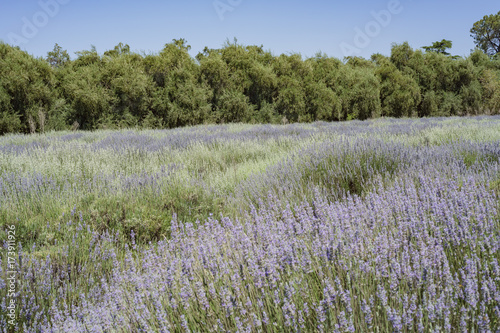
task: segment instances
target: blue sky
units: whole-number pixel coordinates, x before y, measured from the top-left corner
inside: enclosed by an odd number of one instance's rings
[[[469,54],[474,44],[469,32],[474,22],[486,15],[497,13],[500,9],[498,0],[455,1],[401,0],[350,1],[342,0],[318,1],[277,0],[273,1],[251,0],[187,0],[181,1],[159,0],[131,1],[123,0],[0,0],[0,40],[19,46],[31,54],[45,57],[57,42],[75,58],[74,52],[89,49],[94,44],[100,54],[121,42],[128,43],[133,51],[151,53],[158,52],[172,39],[185,38],[192,47],[190,54],[194,56],[206,46],[213,48],[220,48],[226,39],[232,40],[235,36],[240,44],[261,46],[277,55],[283,53],[300,53],[305,57],[313,56],[319,51],[341,59],[348,54],[368,58],[374,53],[390,54],[391,43],[408,41],[414,49],[445,38],[453,41],[452,54],[464,56]]]

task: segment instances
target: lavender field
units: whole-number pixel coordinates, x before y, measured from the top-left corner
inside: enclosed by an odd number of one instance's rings
[[[384,119],[338,123],[317,122],[312,124],[272,125],[209,125],[170,130],[136,130],[81,132],[56,132],[41,134],[0,136],[0,238],[3,242],[0,281],[0,325],[2,332],[465,332],[500,332],[500,116],[468,118]],[[17,275],[15,297],[9,296],[8,231],[14,225],[16,232],[15,271]],[[14,325],[8,304],[15,298]]]

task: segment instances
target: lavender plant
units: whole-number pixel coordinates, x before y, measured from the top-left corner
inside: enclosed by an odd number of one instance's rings
[[[452,332],[498,332],[500,328],[500,210],[498,185],[500,181],[500,124],[498,116],[467,119],[382,120],[341,124],[318,123],[301,126],[215,126],[169,131],[83,133],[66,141],[60,133],[22,138],[3,137],[3,154],[12,158],[1,164],[1,216],[3,225],[12,217],[28,217],[31,223],[16,222],[24,236],[19,245],[17,267],[19,274],[17,330],[27,332]],[[176,196],[184,197],[191,188],[206,199],[188,202],[184,209],[197,209],[200,204],[208,204],[197,219],[172,205],[154,237],[143,235],[155,229],[140,226],[151,222],[154,210],[135,215],[135,222],[117,219],[115,225],[100,224],[93,205],[128,197],[136,206],[150,207],[143,202],[164,203]],[[9,333],[6,312],[6,260],[2,257],[0,279],[0,328]],[[28,214],[19,207],[23,204],[42,205],[60,197],[57,203],[52,202],[53,219],[37,224],[37,217],[48,218],[47,207]],[[90,159],[84,170],[69,167],[80,162],[80,157]],[[12,172],[13,165],[23,166],[24,171]],[[69,153],[58,162],[60,151]],[[38,163],[45,156],[48,164]],[[128,229],[117,223],[129,223]]]

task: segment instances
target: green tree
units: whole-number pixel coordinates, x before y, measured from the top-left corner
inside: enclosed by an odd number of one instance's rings
[[[431,46],[423,46],[422,48],[427,52],[434,52],[446,55],[450,55],[450,53],[446,52],[446,50],[452,48],[452,41],[444,39],[442,41],[438,41],[434,42]]]
[[[373,69],[375,67],[373,62],[369,60],[365,59],[361,57],[350,56],[345,58],[346,64],[354,68],[354,67],[369,68]]]
[[[199,63],[199,70],[200,80],[210,88],[211,92],[211,96],[210,100],[213,110],[215,110],[219,100],[225,89],[227,89],[229,84],[230,71],[228,65],[223,59],[221,53],[217,50],[205,48],[204,53],[199,53],[196,57]]]
[[[101,64],[101,83],[112,97],[112,103],[110,113],[108,119],[119,127],[134,126],[138,124],[141,120],[145,118],[149,111],[151,91],[153,90],[153,83],[148,75],[144,72],[144,60],[142,56],[130,52],[130,46],[119,43],[114,49],[105,52]]]
[[[278,79],[273,66],[275,59],[270,53],[263,50],[262,46],[246,46],[238,44],[236,40],[232,42],[227,41],[221,49],[210,49],[206,48],[196,56],[200,66],[201,73],[200,80],[208,85],[211,90],[212,116],[215,121],[233,121],[221,116],[227,106],[238,104],[244,99],[249,106],[244,108],[243,113],[252,112],[251,120],[259,122],[268,121],[275,121],[278,112],[274,103],[277,96]],[[241,121],[244,117],[237,116],[234,121]],[[232,108],[228,112],[235,115]]]
[[[444,91],[440,93],[441,97],[440,105],[439,109],[439,113],[432,116],[450,116],[461,115],[464,110],[463,102],[461,96],[457,93],[450,91]]]
[[[289,122],[296,122],[306,114],[306,102],[305,104],[306,95],[301,81],[295,78],[288,76],[279,77],[278,92],[274,102],[275,108],[278,114]]]
[[[403,74],[402,72],[395,67],[395,65],[385,58],[379,58],[377,62],[377,67],[375,71],[381,82],[380,90],[381,106],[382,116],[401,117],[410,117],[416,115],[417,106],[420,104],[421,98],[421,91],[419,86],[412,76]]]
[[[491,56],[495,55],[500,53],[500,10],[497,14],[493,14],[488,16],[485,16],[480,20],[474,23],[474,24],[470,31],[476,45],[480,49],[487,54]]]
[[[91,50],[85,50],[77,52],[78,58],[71,62],[69,66],[65,66],[61,73],[60,86],[61,95],[70,105],[68,120],[68,124],[78,123],[80,129],[89,130],[104,126],[115,127],[114,123],[116,119],[113,114],[114,106],[120,102],[113,91],[110,80],[109,60],[103,58],[97,53],[96,48],[92,46]]]
[[[379,117],[381,108],[380,93],[380,80],[376,77],[374,69],[364,67],[360,67],[353,68],[347,65],[340,68],[340,77],[342,78],[334,88],[337,96],[339,97],[341,105],[337,119],[340,120],[348,120],[357,119],[364,120],[370,118]]]
[[[475,67],[484,68],[489,67],[490,63],[492,62],[490,58],[490,57],[481,50],[477,48],[476,47],[471,53],[468,58],[470,59]]]
[[[337,115],[341,109],[341,104],[340,99],[332,89],[327,86],[324,82],[317,82],[313,81],[308,83],[305,88],[306,96],[305,100],[306,104],[306,115],[302,116],[298,121],[313,121],[318,120],[327,121],[331,121],[335,120]]]
[[[88,130],[97,128],[101,124],[104,119],[112,119],[112,105],[116,103],[115,98],[109,89],[103,84],[102,75],[102,66],[99,62],[85,66],[79,66],[70,71],[64,78],[61,86],[64,98],[71,103],[71,111],[69,117],[70,123],[78,122],[79,128]]]
[[[0,87],[0,135],[7,133],[18,132],[21,128],[21,118],[19,113],[13,111],[12,107],[10,103],[10,98],[9,94],[1,84]]]
[[[500,72],[492,69],[486,69],[482,74],[480,80],[481,85],[483,89],[484,95],[484,102],[483,106],[485,109],[485,111],[491,114],[496,114],[500,113]]]
[[[303,119],[305,122],[308,117],[306,114],[306,93],[305,88],[308,83],[312,81],[313,67],[311,63],[303,61],[300,54],[283,55],[282,54],[273,61],[273,69],[277,79],[277,92],[274,100],[275,108],[279,115],[289,122],[296,122]]]
[[[102,60],[98,53],[95,46],[91,44],[91,49],[89,50],[84,50],[75,52],[75,53],[78,57],[77,58],[73,63],[75,67],[76,68],[81,66],[85,66],[98,63]]]
[[[104,53],[104,56],[113,57],[118,57],[124,55],[128,55],[132,52],[130,52],[130,47],[128,44],[124,44],[120,42],[119,44],[115,46],[113,50],[109,50]]]
[[[70,57],[67,51],[62,49],[63,48],[56,43],[53,50],[47,53],[46,61],[53,67],[55,68],[59,68],[63,66],[70,61]]]
[[[220,97],[216,114],[216,120],[218,123],[237,122],[250,122],[253,116],[254,110],[254,106],[249,102],[249,98],[241,92],[234,90],[226,90]]]
[[[306,113],[298,120],[303,121],[313,121],[317,120],[330,121],[343,119],[342,113],[343,113],[341,97],[338,94],[340,90],[339,85],[342,80],[342,72],[341,68],[345,66],[339,59],[329,57],[321,53],[317,53],[314,57],[310,58],[305,61],[311,69],[304,86],[305,92],[305,99]]]
[[[391,55],[390,59],[393,64],[400,70],[404,70],[404,67],[408,67],[415,52],[410,46],[408,42],[404,42],[403,44],[393,44],[391,48]]]
[[[338,59],[329,57],[324,54],[318,53],[316,56],[305,61],[312,63],[311,64],[312,70],[313,80],[317,82],[323,82],[329,88],[334,89],[339,80],[341,80],[340,73],[340,68],[344,66],[342,62]]]
[[[150,77],[153,83],[152,102],[152,107],[154,115],[163,121],[166,126],[171,127],[200,124],[209,121],[211,108],[210,99],[210,92],[206,84],[199,81],[200,73],[200,67],[196,64],[194,59],[188,53],[190,47],[184,39],[174,40],[170,43],[166,44],[163,50],[157,55],[151,55],[144,58],[146,72]]]
[[[13,47],[0,42],[0,134],[11,132],[31,132],[45,128],[47,121],[47,112],[53,105],[56,97],[54,89],[55,85],[55,78],[53,70],[47,62],[42,59],[36,59],[18,48]]]
[[[428,90],[430,91],[425,92],[423,96],[422,101],[419,112],[419,116],[422,117],[430,116],[434,116],[438,115],[439,111],[440,99],[433,90]]]
[[[482,106],[483,100],[483,90],[479,80],[474,79],[470,84],[462,86],[459,92],[459,95],[461,99],[464,110],[468,114],[475,115],[479,114]]]

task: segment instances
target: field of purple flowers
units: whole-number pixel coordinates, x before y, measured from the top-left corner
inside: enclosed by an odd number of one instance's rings
[[[0,277],[0,325],[2,332],[258,332],[500,332],[500,117],[403,120],[383,119],[362,122],[297,124],[283,126],[261,125],[200,126],[166,131],[103,131],[0,137],[0,237],[4,241]],[[16,225],[16,263],[15,324],[9,323],[8,267],[7,230],[9,225]]]

